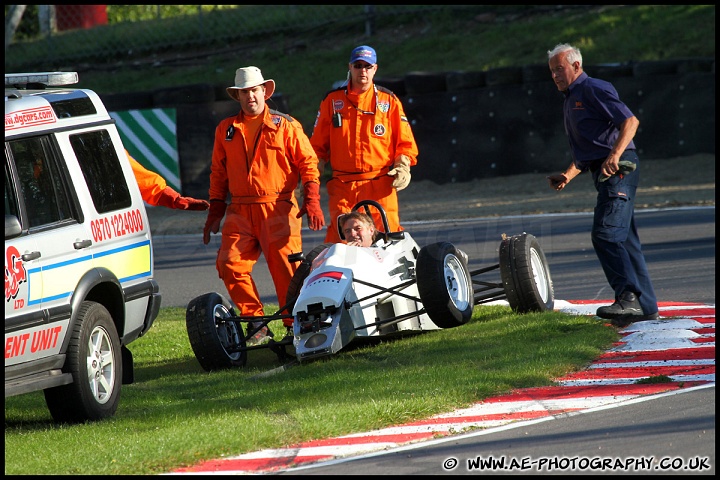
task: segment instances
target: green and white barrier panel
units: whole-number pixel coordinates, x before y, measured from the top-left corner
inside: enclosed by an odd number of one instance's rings
[[[176,132],[176,110],[172,108],[157,108],[151,109],[110,112],[110,116],[115,120],[122,140],[126,148],[135,159],[145,167],[162,175],[170,186],[179,192],[183,192],[180,177],[179,161]]]

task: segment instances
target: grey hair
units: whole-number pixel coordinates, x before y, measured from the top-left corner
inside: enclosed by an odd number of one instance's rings
[[[551,59],[561,53],[567,52],[566,59],[568,63],[572,64],[577,61],[582,68],[582,57],[581,53],[579,49],[569,44],[565,43],[556,45],[553,49],[548,51],[548,59]]]

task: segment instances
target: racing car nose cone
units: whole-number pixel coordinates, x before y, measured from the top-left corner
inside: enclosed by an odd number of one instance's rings
[[[323,344],[327,341],[327,337],[325,334],[320,333],[313,335],[306,340],[305,345],[306,348],[315,348]]]

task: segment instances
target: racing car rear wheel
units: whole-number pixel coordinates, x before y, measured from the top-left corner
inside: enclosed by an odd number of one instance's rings
[[[321,253],[327,248],[331,247],[334,243],[326,243],[314,247],[305,257],[291,279],[286,297],[287,311],[291,315],[301,289],[304,281],[310,273],[312,267],[312,263],[315,259]]]
[[[186,326],[190,343],[194,353],[202,368],[207,371],[227,369],[235,367],[243,367],[247,360],[247,354],[245,350],[237,352],[237,348],[245,348],[245,336],[240,322],[224,320],[235,315],[234,309],[228,300],[218,293],[212,292],[195,298],[188,305],[186,312]]]
[[[553,286],[549,269],[545,255],[537,239],[532,234],[522,233],[502,240],[499,251],[500,257],[500,269],[501,279],[510,307],[518,313],[552,310],[554,306],[554,295]]]
[[[451,328],[465,324],[470,319],[474,305],[474,294],[471,278],[464,255],[459,252],[454,245],[448,242],[438,242],[424,247],[420,250],[416,265],[417,286],[420,298],[430,318],[440,328]]]

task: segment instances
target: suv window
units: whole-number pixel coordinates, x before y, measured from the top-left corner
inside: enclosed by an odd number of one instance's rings
[[[20,218],[19,209],[17,203],[16,194],[15,196],[9,163],[6,160],[5,165],[5,216],[10,215]],[[9,156],[6,150],[6,158]]]
[[[132,203],[129,189],[124,176],[112,139],[106,130],[100,130],[70,135],[70,142],[80,165],[96,209],[100,213],[104,213],[130,207]]]
[[[51,151],[48,139],[44,137],[33,137],[8,142],[11,154],[15,160],[20,186],[27,211],[28,227],[31,228],[49,224],[72,218],[72,212],[69,201],[57,164],[50,153]],[[6,199],[9,194],[6,190]]]
[[[58,118],[70,118],[87,115],[95,115],[97,111],[91,99],[83,91],[77,91],[73,92],[64,92],[56,94],[49,94],[44,96],[51,105],[55,113]]]

